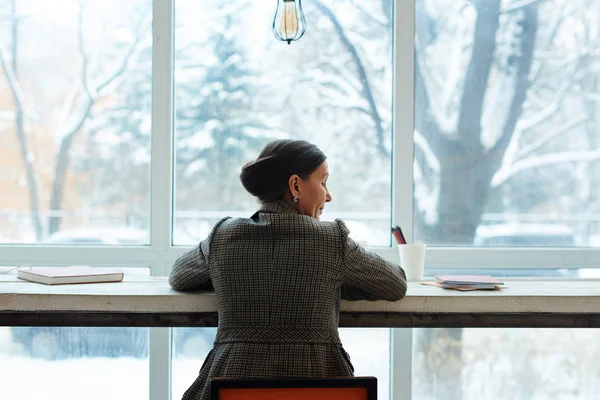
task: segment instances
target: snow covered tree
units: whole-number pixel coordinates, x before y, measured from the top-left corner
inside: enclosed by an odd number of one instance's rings
[[[176,90],[176,155],[177,163],[176,188],[178,209],[233,210],[243,208],[245,193],[238,179],[242,165],[257,155],[269,134],[270,127],[264,116],[270,111],[257,109],[253,100],[259,90],[254,83],[257,75],[247,64],[243,50],[237,42],[241,30],[234,20],[234,15],[226,14],[218,28],[210,34],[204,48],[204,56],[198,57],[198,52],[179,53],[178,61],[183,65],[177,70],[193,78],[179,81]],[[195,73],[190,73],[189,69],[196,69]]]
[[[458,2],[442,0],[416,1],[415,118],[415,180],[416,192],[415,238],[432,244],[471,245],[485,212],[571,212],[578,207],[588,207],[593,200],[589,196],[582,202],[570,195],[584,182],[593,182],[599,175],[589,167],[599,156],[597,134],[592,134],[596,110],[589,102],[597,93],[597,59],[598,21],[598,3],[593,4],[595,12],[588,12],[589,2],[480,0]],[[450,398],[461,398],[462,329],[429,329],[421,331],[416,345],[425,355],[420,366],[428,377],[435,373],[439,377],[436,392]],[[432,396],[433,386],[423,385],[422,397]]]
[[[597,93],[593,38],[598,38],[596,17],[585,16],[584,2],[528,2],[489,0],[456,3],[442,0],[416,2],[416,62],[415,92],[416,196],[418,212],[415,216],[416,237],[428,243],[471,245],[484,212],[569,212],[583,205],[573,198],[568,200],[569,206],[563,206],[556,201],[577,190],[581,180],[574,175],[574,165],[582,165],[590,177],[598,175],[587,168],[600,155],[593,135],[585,141],[584,123],[593,131],[594,109],[589,97],[582,96],[582,87]],[[579,24],[589,29],[573,36],[574,26]]]

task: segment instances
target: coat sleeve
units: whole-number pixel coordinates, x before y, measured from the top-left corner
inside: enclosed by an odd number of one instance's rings
[[[343,268],[345,272],[342,283],[341,294],[343,300],[380,300],[397,301],[405,296],[407,288],[405,273],[401,267],[387,261],[375,254],[364,249],[348,236],[349,230],[341,220],[336,220],[342,235],[342,259],[344,264]]]
[[[208,290],[214,290],[210,279],[209,266],[211,243],[219,226],[226,219],[221,219],[213,228],[208,237],[193,248],[181,254],[176,260],[170,272],[168,281],[172,288],[179,291],[187,291],[203,289]]]

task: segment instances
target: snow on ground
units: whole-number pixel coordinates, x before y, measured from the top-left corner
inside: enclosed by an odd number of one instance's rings
[[[0,399],[5,400],[31,400],[36,399],[51,400],[55,399],[66,400],[84,399],[89,400],[103,400],[107,399],[118,400],[148,400],[149,367],[147,359],[121,358],[75,358],[57,361],[49,361],[19,356],[8,356],[0,353]]]
[[[463,333],[461,365],[464,400],[496,399],[501,392],[501,398],[525,398],[533,400],[557,399],[566,400],[596,400],[600,391],[600,364],[597,360],[600,354],[600,329],[465,329]],[[149,396],[149,359],[119,358],[75,358],[53,361],[23,356],[12,341],[8,328],[0,328],[0,400],[79,400],[84,398],[88,400],[147,400]],[[350,354],[358,376],[377,376],[379,384],[379,399],[389,399],[390,343],[390,329],[340,329],[340,335],[345,348]],[[199,347],[194,357],[177,357],[172,360],[172,399],[177,400],[195,379],[210,346]],[[419,364],[422,355],[417,354],[413,362],[414,378],[426,384],[433,384],[434,380]],[[445,352],[442,343],[428,345],[422,350],[439,357]],[[413,390],[414,400],[430,400],[418,390]],[[434,399],[446,399],[444,393],[434,393]]]
[[[87,400],[147,400],[149,396],[149,360],[126,357],[116,358],[75,358],[53,361],[16,355],[11,349],[11,345],[7,330],[0,328],[0,399],[5,400],[55,399],[66,400],[79,400],[83,398]],[[389,329],[342,329],[340,333],[345,349],[350,353],[357,375],[377,376],[379,383],[379,399],[388,399],[389,371]],[[195,378],[209,349],[193,358],[179,357],[172,360],[172,399],[179,399]]]

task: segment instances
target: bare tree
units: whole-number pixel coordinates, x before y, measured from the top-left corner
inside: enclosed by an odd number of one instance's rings
[[[376,146],[380,155],[384,157],[389,158],[391,154],[385,143],[385,134],[381,115],[378,109],[373,90],[373,86],[369,75],[359,52],[354,42],[350,39],[341,23],[333,11],[320,0],[316,0],[314,3],[320,12],[330,20],[343,46],[350,56],[360,85],[360,94],[367,104],[365,112],[371,117],[376,135]],[[385,0],[381,1],[385,9]],[[362,10],[366,13],[368,11]]]
[[[79,93],[74,100],[74,106],[70,107],[73,111],[60,128],[58,134],[61,139],[59,150],[56,160],[55,170],[50,201],[50,210],[61,210],[64,192],[64,184],[68,169],[70,158],[70,151],[75,138],[90,115],[92,108],[97,100],[102,97],[104,91],[119,77],[123,75],[131,58],[142,39],[144,28],[148,26],[148,21],[145,15],[139,21],[134,31],[135,35],[133,40],[128,47],[124,49],[117,67],[107,73],[102,77],[92,82],[89,75],[89,56],[86,51],[83,30],[83,1],[79,1],[78,29],[78,48],[82,62],[81,81],[78,85],[80,89]],[[59,229],[61,217],[52,215],[49,219],[48,234],[52,234]]]
[[[510,143],[521,114],[530,84],[530,76],[538,24],[538,12],[536,3],[528,3],[521,8],[523,14],[519,22],[522,30],[512,54],[512,93],[505,119],[496,123],[501,125],[500,135],[490,148],[482,144],[482,122],[484,118],[484,101],[497,47],[497,33],[500,24],[501,0],[474,0],[472,4],[476,12],[476,17],[470,52],[462,89],[456,95],[458,99],[458,118],[455,132],[445,131],[446,125],[432,104],[429,91],[433,71],[428,71],[423,63],[422,49],[435,33],[435,28],[427,26],[428,17],[423,0],[416,3],[417,20],[424,23],[417,28],[417,49],[415,61],[415,130],[424,140],[424,145],[415,147],[417,161],[425,174],[428,156],[427,152],[431,152],[439,163],[435,171],[438,177],[434,182],[440,200],[436,203],[435,224],[428,224],[423,213],[416,215],[415,222],[416,235],[430,243],[471,243],[487,202],[492,178],[501,166],[506,149]],[[422,329],[417,345],[426,356],[421,366],[426,376],[438,376],[436,393],[443,393],[448,398],[462,398],[461,373],[462,329]],[[435,389],[425,384],[424,395],[433,395],[427,391]]]
[[[86,49],[83,25],[84,12],[83,1],[80,0],[77,29],[78,49],[82,61],[80,81],[75,81],[70,96],[63,105],[65,116],[58,130],[59,148],[56,158],[53,177],[49,208],[51,212],[61,210],[65,188],[65,180],[69,167],[71,149],[74,141],[89,117],[95,103],[104,96],[106,91],[117,79],[123,75],[129,62],[141,40],[144,29],[148,26],[149,21],[145,12],[136,26],[134,31],[135,35],[129,46],[123,50],[116,67],[106,72],[102,77],[95,79],[90,78],[90,68],[89,55]],[[21,154],[25,164],[29,191],[32,223],[38,241],[44,237],[43,226],[39,209],[39,190],[35,172],[34,160],[28,141],[25,125],[27,118],[25,114],[23,93],[20,87],[18,74],[19,68],[18,60],[19,26],[19,17],[16,4],[16,0],[12,0],[11,40],[10,65],[0,48],[0,64],[11,89],[15,111],[15,128],[21,148]],[[60,228],[61,216],[51,214],[48,220],[47,233],[52,234]]]
[[[14,119],[16,131],[20,146],[21,154],[26,170],[27,182],[29,190],[29,196],[31,213],[32,225],[35,231],[37,240],[42,239],[42,226],[40,218],[40,213],[37,182],[34,170],[34,158],[31,152],[30,147],[24,126],[23,94],[19,84],[18,69],[18,39],[19,19],[17,12],[16,0],[11,0],[10,4],[11,8],[12,22],[10,32],[11,37],[10,44],[11,61],[9,65],[6,59],[3,51],[0,47],[0,65],[8,82],[12,95],[14,106]]]
[[[492,178],[502,164],[504,154],[511,140],[520,117],[530,84],[529,76],[531,71],[535,41],[538,28],[537,5],[531,2],[522,8],[523,15],[519,22],[522,30],[518,45],[514,50],[512,64],[514,68],[512,87],[514,87],[509,108],[504,120],[495,122],[502,125],[501,133],[492,147],[482,145],[482,129],[484,97],[487,90],[497,45],[497,34],[501,12],[501,0],[477,0],[472,3],[476,10],[476,18],[469,60],[462,89],[459,96],[458,119],[455,132],[448,132],[443,129],[432,107],[426,79],[429,71],[424,70],[423,59],[417,55],[415,73],[415,102],[418,110],[415,122],[416,131],[422,136],[439,161],[439,198],[444,200],[437,202],[436,224],[427,224],[423,215],[415,221],[421,237],[430,243],[472,243],[488,198]],[[418,2],[417,13],[426,13],[423,2]],[[416,16],[427,21],[427,15]],[[417,37],[418,42],[427,39]],[[423,151],[417,146],[417,151]]]

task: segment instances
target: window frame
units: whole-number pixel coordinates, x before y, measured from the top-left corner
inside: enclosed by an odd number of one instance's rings
[[[151,267],[151,276],[165,276],[178,255],[188,247],[172,245],[174,179],[173,175],[174,107],[174,0],[153,0],[153,40],[151,162],[150,243],[146,246],[60,246],[0,244],[0,265],[58,265],[66,263],[91,263],[98,266]],[[393,66],[394,70],[393,109],[392,222],[403,227],[409,243],[413,240],[413,200],[414,64],[415,1],[394,0]],[[441,247],[434,246],[427,249],[426,267],[462,269],[509,268],[533,269],[572,268],[599,268],[597,261],[600,257],[600,248],[495,248]],[[150,328],[150,387],[149,396],[151,400],[171,398],[171,328]],[[412,375],[412,348],[413,330],[409,328],[391,329],[391,398],[410,398]],[[397,248],[389,247],[376,247],[372,250],[392,262],[398,262]]]

